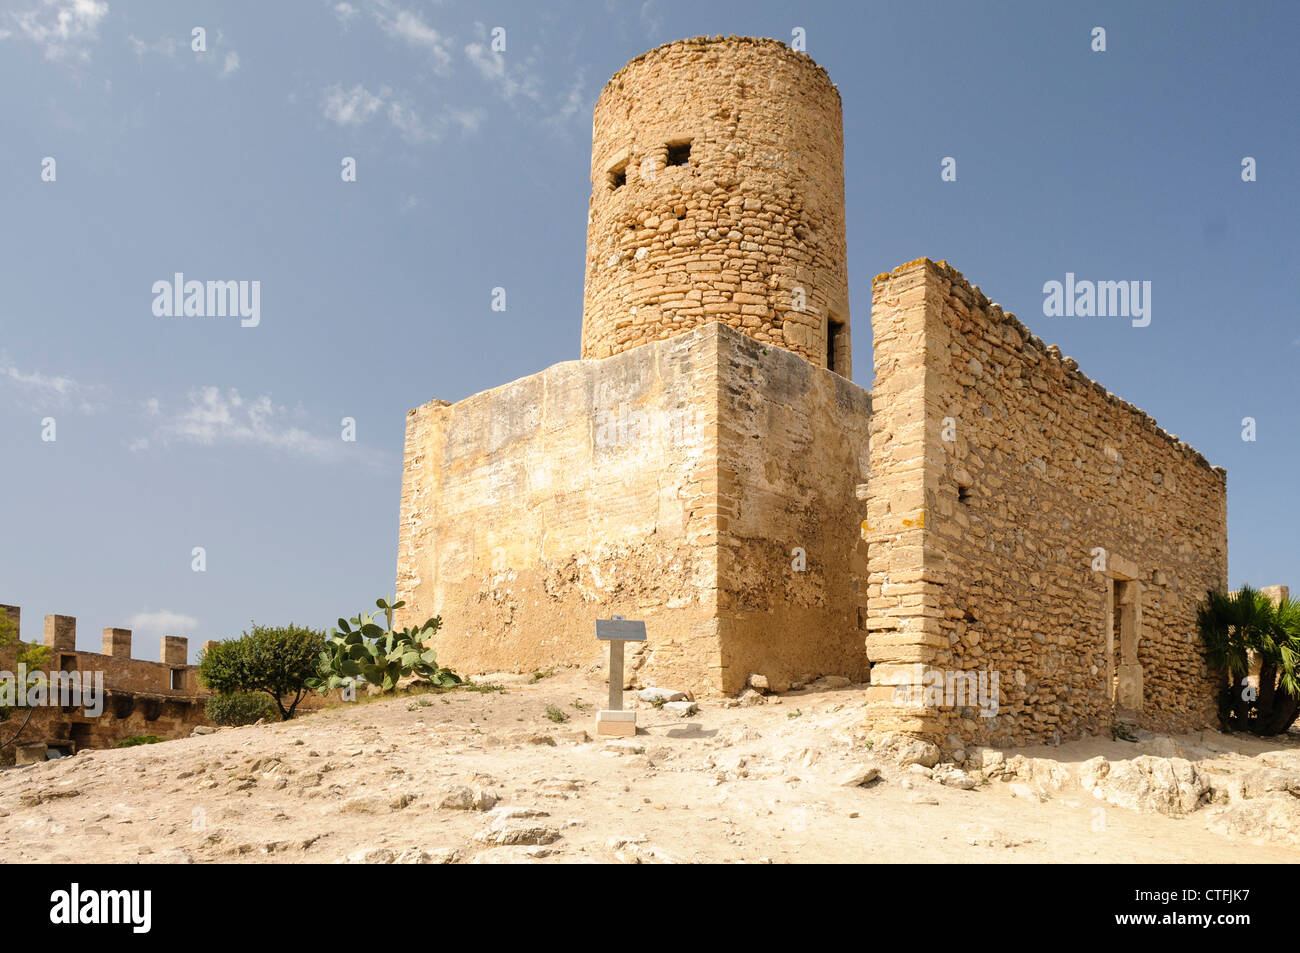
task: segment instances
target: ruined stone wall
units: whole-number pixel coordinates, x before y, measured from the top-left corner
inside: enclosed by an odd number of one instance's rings
[[[1185,731],[1214,725],[1214,680],[1206,666],[1196,628],[1196,608],[1209,588],[1226,588],[1226,475],[1133,406],[1106,392],[945,264],[921,259],[875,279],[873,317],[877,373],[871,471],[867,499],[869,653],[874,664],[872,706],[879,723],[944,736],[950,745],[968,741],[1021,744],[1107,731],[1118,715],[1155,731]],[[974,706],[919,710],[890,703],[894,685],[909,686],[916,662],[945,669],[999,671],[999,714],[985,719]],[[1124,648],[1123,619],[1133,619],[1134,636]]]
[[[846,258],[841,104],[837,89],[811,58],[773,39],[701,37],[662,46],[633,60],[607,83],[594,113],[590,205],[581,357],[601,358],[719,320],[759,340],[788,348],[825,367],[830,316],[843,325],[832,351],[836,372],[851,376]],[[685,165],[670,165],[674,150],[690,144]]]
[[[865,448],[869,398],[864,390],[797,357],[716,323],[598,361],[569,362],[451,405],[431,401],[408,415],[397,580],[403,626],[440,613],[445,625],[435,641],[440,661],[461,672],[528,671],[597,660],[605,648],[594,639],[594,620],[617,614],[646,621],[649,637],[644,646],[630,646],[629,678],[704,693],[738,690],[751,672],[782,680],[832,673],[861,676],[866,670],[847,561],[855,540],[852,488]],[[793,573],[791,548],[806,548],[808,571]]]

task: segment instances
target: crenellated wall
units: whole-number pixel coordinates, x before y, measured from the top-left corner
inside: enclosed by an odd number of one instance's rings
[[[50,653],[41,670],[47,673],[76,672],[81,679],[92,679],[101,672],[105,694],[103,710],[98,716],[87,714],[83,708],[39,707],[30,710],[14,708],[0,724],[0,742],[8,742],[26,720],[27,724],[15,742],[0,748],[0,763],[12,763],[19,747],[44,745],[72,752],[81,748],[101,748],[135,735],[154,735],[164,738],[186,737],[195,726],[209,724],[203,712],[208,693],[198,685],[197,667],[187,664],[188,642],[184,637],[162,636],[159,662],[131,658],[132,632],[123,628],[103,628],[101,653],[76,650],[76,617],[50,614],[44,618],[43,643]],[[0,670],[15,675],[18,646],[11,644],[0,653]],[[0,606],[14,633],[21,635],[21,609],[15,606]]]

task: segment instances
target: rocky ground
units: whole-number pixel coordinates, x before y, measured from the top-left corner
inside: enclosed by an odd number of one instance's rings
[[[456,691],[350,704],[286,723],[245,727],[130,749],[83,752],[72,758],[0,771],[0,854],[9,862],[459,862],[1116,862],[1300,861],[1300,739],[1260,740],[1207,732],[1192,736],[1140,736],[1137,743],[1095,739],[1040,749],[967,751],[964,765],[936,764],[937,749],[897,738],[866,735],[862,687],[815,684],[804,691],[749,699],[752,705],[703,699],[698,706],[637,702],[640,731],[634,739],[606,740],[594,737],[594,719],[606,693],[598,672],[565,670],[538,677],[503,675],[477,679],[504,686],[504,691]]]

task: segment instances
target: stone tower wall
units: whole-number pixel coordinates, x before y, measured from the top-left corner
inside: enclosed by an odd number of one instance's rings
[[[775,40],[703,37],[666,44],[633,60],[608,82],[594,110],[590,205],[581,357],[602,358],[718,320],[751,337],[795,351],[813,363],[851,378],[845,230],[841,97],[825,72],[808,57]]]

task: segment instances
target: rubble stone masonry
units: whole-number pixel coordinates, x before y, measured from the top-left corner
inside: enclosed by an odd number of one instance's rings
[[[945,264],[921,259],[875,279],[873,312],[876,376],[865,533],[868,540],[867,647],[873,663],[872,722],[964,743],[1022,744],[1106,732],[1117,719],[1158,731],[1186,731],[1214,725],[1215,681],[1206,667],[1195,614],[1208,589],[1227,588],[1226,475],[1135,407],[1107,392]],[[987,718],[972,705],[918,709],[894,704],[894,686],[915,685],[915,662],[943,670],[999,672],[998,715]]]
[[[1226,586],[1226,475],[1133,406],[1108,393],[943,263],[920,259],[877,278],[873,290],[874,390],[851,383],[840,94],[814,61],[774,40],[701,37],[664,45],[633,60],[605,86],[595,109],[581,358],[452,404],[435,400],[408,413],[396,582],[405,624],[441,613],[440,660],[467,674],[588,663],[601,656],[592,621],[617,614],[646,621],[649,640],[629,649],[627,681],[708,693],[740,691],[753,673],[778,691],[825,674],[870,681],[868,719],[873,727],[926,735],[946,746],[1050,742],[1130,723],[1167,732],[1214,724],[1214,687],[1196,631],[1196,609],[1208,589]],[[937,672],[942,690],[937,704],[923,692]],[[947,690],[958,675],[967,698]]]
[[[607,83],[594,110],[590,205],[581,357],[600,358],[718,320],[755,338],[793,350],[819,366],[828,366],[828,340],[835,371],[851,377],[846,257],[841,97],[823,69],[810,58],[773,39],[699,37],[664,45],[631,61]]]

